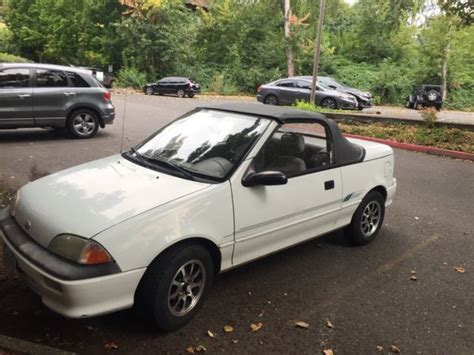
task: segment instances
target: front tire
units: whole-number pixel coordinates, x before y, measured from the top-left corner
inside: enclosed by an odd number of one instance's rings
[[[198,244],[184,244],[172,248],[156,259],[148,268],[137,290],[136,299],[137,306],[144,317],[151,321],[161,330],[170,331],[180,328],[190,321],[200,309],[212,284],[214,273],[214,267],[212,257],[206,248]]]
[[[145,92],[147,96],[148,95],[152,95],[154,94],[154,90],[153,87],[147,87]]]
[[[354,214],[350,225],[346,228],[346,232],[354,245],[365,245],[372,241],[378,234],[383,224],[385,209],[385,202],[383,196],[377,191],[373,190],[366,195],[362,201]]]
[[[185,91],[181,89],[179,89],[176,94],[179,98],[184,98],[185,96]]]
[[[86,109],[79,109],[72,112],[69,116],[66,125],[69,132],[72,136],[76,138],[83,139],[91,138],[95,136],[98,130],[99,126],[99,121],[96,113],[90,110]]]

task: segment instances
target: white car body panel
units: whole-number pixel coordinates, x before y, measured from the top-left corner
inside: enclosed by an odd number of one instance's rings
[[[15,218],[19,225],[36,241],[45,248],[58,234],[67,233],[93,239],[102,245],[115,260],[122,272],[108,276],[76,281],[64,281],[47,274],[27,261],[22,255],[14,253],[19,265],[45,304],[59,313],[71,317],[93,316],[133,306],[135,291],[147,267],[164,250],[182,241],[195,238],[203,239],[217,247],[221,255],[220,271],[225,270],[348,225],[360,202],[371,189],[378,188],[386,195],[386,207],[391,203],[396,189],[396,181],[393,177],[394,158],[392,148],[381,144],[353,139],[349,140],[365,148],[365,157],[361,162],[335,167],[290,178],[286,185],[245,187],[242,182],[251,162],[278,124],[272,121],[244,160],[227,181],[213,184],[193,181],[148,169],[117,155],[95,161],[42,178],[22,188]],[[59,294],[48,286],[49,280],[57,283],[63,291]],[[325,182],[334,182],[334,188],[326,188]],[[32,223],[30,228],[23,227],[27,221]]]
[[[64,233],[72,234],[87,238],[91,237],[105,229],[129,218],[140,214],[148,210],[205,188],[210,185],[159,173],[130,162],[119,155],[115,155],[71,168],[48,176],[28,184],[21,189],[21,197],[17,209],[17,221],[21,227],[27,220],[32,223],[28,233],[35,236],[35,240],[45,248],[55,236]]]

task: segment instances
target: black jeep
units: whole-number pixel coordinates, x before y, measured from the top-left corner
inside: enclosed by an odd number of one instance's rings
[[[408,97],[406,103],[406,108],[411,108],[418,109],[420,106],[425,107],[434,107],[438,110],[442,109],[443,101],[442,97],[443,95],[443,91],[442,86],[438,85],[422,85],[418,90],[414,89],[412,93]]]

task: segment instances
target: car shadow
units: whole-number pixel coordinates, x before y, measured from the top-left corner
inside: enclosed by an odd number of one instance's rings
[[[65,129],[55,129],[51,128],[45,129],[31,128],[33,129],[0,129],[0,143],[7,142],[20,142],[43,141],[50,141],[73,140],[79,140],[70,137],[68,133]],[[99,130],[94,138],[90,139],[107,138],[111,133],[103,130]]]

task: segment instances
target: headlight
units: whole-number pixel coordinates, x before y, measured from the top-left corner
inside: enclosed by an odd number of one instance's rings
[[[16,209],[18,205],[20,197],[20,191],[18,191],[15,195],[10,204],[10,208],[9,212],[12,217],[14,217],[16,212]]]
[[[54,238],[49,244],[48,248],[51,252],[74,262],[81,264],[91,265],[108,263],[113,261],[113,259],[107,251],[98,243],[92,240],[82,238],[74,235],[66,234],[61,234]]]

